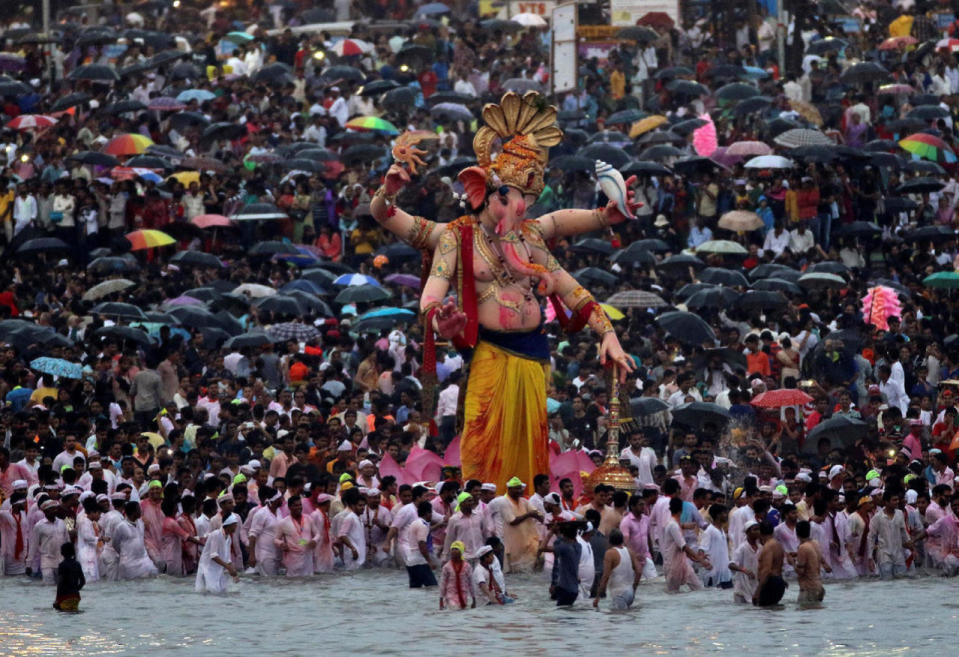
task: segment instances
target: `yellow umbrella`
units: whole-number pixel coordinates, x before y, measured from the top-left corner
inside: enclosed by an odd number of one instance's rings
[[[199,183],[200,173],[197,171],[180,171],[170,175],[169,178],[175,179],[185,186],[188,186],[190,183],[195,182]]]
[[[667,123],[668,119],[664,116],[660,115],[652,115],[632,124],[629,134],[629,138],[635,138],[645,133],[655,129]]]
[[[818,108],[807,102],[799,100],[791,99],[789,102],[791,108],[795,111],[802,117],[816,126],[821,127],[824,123],[823,118]]]
[[[600,306],[606,313],[610,319],[614,321],[623,319],[626,316],[620,310],[609,304],[601,303]]]
[[[142,432],[140,435],[147,438],[155,450],[160,448],[161,446],[165,445],[165,441],[163,437],[159,434],[154,432]]]

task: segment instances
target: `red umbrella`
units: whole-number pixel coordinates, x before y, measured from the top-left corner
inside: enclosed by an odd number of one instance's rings
[[[649,12],[637,21],[636,25],[651,27],[655,29],[661,29],[668,30],[673,28],[674,22],[672,18],[665,12]]]
[[[811,396],[798,389],[778,389],[762,393],[751,400],[751,404],[758,407],[767,408],[778,408],[786,406],[804,405],[813,400]]]

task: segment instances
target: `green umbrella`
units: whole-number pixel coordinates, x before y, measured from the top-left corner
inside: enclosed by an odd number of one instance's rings
[[[937,272],[923,279],[923,283],[926,287],[946,289],[950,289],[959,288],[959,272],[955,271],[946,271],[942,272]]]

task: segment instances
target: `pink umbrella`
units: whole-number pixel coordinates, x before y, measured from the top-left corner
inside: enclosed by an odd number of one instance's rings
[[[708,157],[718,148],[718,141],[716,128],[709,114],[703,114],[698,118],[708,122],[693,132],[693,145],[697,154],[703,157]]]
[[[217,227],[228,227],[232,226],[231,220],[224,216],[215,214],[203,214],[194,217],[189,221],[201,229]]]
[[[724,153],[728,156],[739,156],[743,157],[750,156],[758,156],[771,154],[773,152],[771,147],[764,142],[756,141],[739,141],[727,147]]]

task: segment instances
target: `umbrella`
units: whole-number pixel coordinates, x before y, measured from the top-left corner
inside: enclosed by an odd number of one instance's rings
[[[419,277],[409,274],[391,274],[384,279],[385,282],[406,287],[419,290],[421,286],[421,282]]]
[[[684,136],[690,134],[695,130],[706,124],[705,120],[698,118],[690,118],[671,125],[670,130],[674,133]]]
[[[39,372],[65,378],[76,379],[82,378],[82,365],[58,358],[46,357],[39,357],[30,362],[30,368]]]
[[[890,78],[890,72],[880,65],[874,62],[861,62],[851,66],[844,71],[840,77],[840,81],[844,84],[849,85],[853,85],[884,80]]]
[[[209,125],[209,120],[202,114],[198,112],[192,112],[184,111],[175,113],[169,117],[169,122],[170,126],[180,130],[191,127],[198,126],[205,126]]]
[[[639,153],[640,160],[657,161],[661,161],[670,158],[677,158],[683,155],[684,152],[673,146],[665,144],[648,147]]]
[[[617,130],[603,130],[592,135],[588,139],[588,143],[604,143],[618,145],[626,145],[631,143],[631,139],[625,134]],[[673,136],[674,138],[679,136]]]
[[[883,200],[885,208],[887,213],[909,211],[918,209],[918,203],[917,203],[911,199],[903,197],[885,197]]]
[[[299,342],[304,342],[322,337],[320,331],[313,326],[297,322],[286,322],[272,325],[267,330],[268,335],[276,341],[295,340]]]
[[[900,147],[918,157],[935,162],[955,163],[957,160],[955,153],[941,139],[930,134],[921,132],[910,135],[899,141]]]
[[[136,272],[139,268],[138,264],[121,257],[109,256],[104,257],[99,257],[90,262],[87,266],[88,271],[99,274]]]
[[[533,13],[525,12],[512,16],[509,20],[525,27],[543,27],[547,26],[547,22],[542,16]]]
[[[891,151],[897,149],[898,145],[895,141],[887,139],[875,139],[868,142],[863,146],[863,150],[868,151]]]
[[[702,84],[690,80],[680,79],[670,81],[666,86],[666,89],[675,95],[695,97],[709,94],[709,89]]]
[[[595,143],[586,146],[578,151],[577,155],[605,162],[616,168],[625,165],[630,159],[627,153],[621,148],[605,143]]]
[[[760,290],[753,289],[742,294],[735,304],[739,307],[752,309],[769,310],[776,310],[784,308],[789,302],[780,291]]]
[[[247,129],[242,125],[233,123],[219,122],[210,125],[205,128],[201,135],[201,140],[232,140],[239,139],[247,135]]]
[[[669,405],[665,402],[655,397],[639,397],[630,399],[630,413],[633,418],[649,416],[662,411],[669,409]]]
[[[412,89],[408,87],[398,87],[386,92],[381,102],[383,106],[398,113],[407,112],[413,107],[416,99],[416,92]]]
[[[646,145],[663,144],[675,144],[680,145],[685,143],[686,137],[678,134],[669,130],[664,131],[655,131],[644,134],[635,142],[638,144]]]
[[[338,277],[333,281],[333,285],[344,286],[360,286],[365,285],[380,286],[380,283],[374,278],[370,276],[355,273],[353,274],[345,274]]]
[[[905,233],[904,238],[909,241],[926,241],[952,239],[956,236],[951,226],[939,225],[931,225],[929,226],[923,226]]]
[[[441,103],[448,102],[463,105],[468,105],[476,101],[476,97],[452,91],[439,91],[430,95],[427,102],[431,107]]]
[[[209,253],[191,250],[187,250],[176,253],[169,261],[179,265],[202,267],[221,268],[225,266],[219,258],[214,255]]]
[[[215,99],[217,94],[205,89],[189,89],[181,92],[176,96],[176,100],[183,103],[188,103],[192,101],[202,102]]]
[[[627,162],[629,163],[620,168],[620,173],[626,177],[633,175],[642,176],[667,176],[673,173],[670,169],[656,162],[641,160]]]
[[[869,426],[866,422],[840,415],[821,422],[814,427],[807,435],[805,441],[805,446],[810,449],[816,449],[819,439],[825,437],[830,439],[834,439],[842,443],[852,442],[861,438],[867,434]]]
[[[645,133],[655,129],[663,125],[668,123],[668,119],[664,116],[660,115],[652,115],[638,121],[630,127],[629,137],[634,139]]]
[[[610,115],[606,120],[606,125],[631,124],[644,118],[646,114],[640,110],[632,108],[629,109],[621,110]]]
[[[160,112],[175,112],[185,109],[185,104],[175,98],[168,96],[159,96],[150,100],[147,106],[148,110]]]
[[[593,285],[597,285],[609,287],[616,285],[619,280],[616,275],[596,267],[587,267],[572,273],[573,278],[585,286]]]
[[[895,191],[901,194],[907,194],[912,193],[917,194],[937,192],[943,189],[946,185],[942,181],[927,177],[919,177],[907,181],[898,186]]]
[[[826,163],[837,159],[841,156],[835,145],[826,146],[824,145],[811,145],[807,146],[803,146],[790,150],[790,155],[795,158],[810,162]]]
[[[747,249],[738,243],[727,240],[711,240],[701,244],[695,249],[696,253],[712,253],[726,255],[748,255]]]
[[[144,154],[129,158],[124,164],[126,168],[154,169],[159,170],[172,170],[173,166],[170,162],[163,158],[155,155]]]
[[[775,277],[771,277],[758,280],[750,286],[753,290],[774,291],[783,292],[793,294],[802,294],[802,289],[796,283],[783,279]]]
[[[392,297],[392,293],[377,285],[366,284],[346,287],[335,297],[334,301],[339,304],[382,301]]]
[[[344,164],[349,164],[357,162],[373,163],[387,155],[387,151],[383,147],[371,144],[359,144],[351,146],[341,153],[341,159]]]
[[[701,271],[697,277],[699,281],[715,285],[723,285],[729,287],[748,287],[748,282],[745,276],[738,271],[722,268],[714,267],[710,267]]]
[[[399,135],[399,130],[391,123],[381,118],[373,116],[362,116],[354,118],[347,122],[345,128],[360,131],[364,131],[376,132],[388,135]]]
[[[399,83],[393,80],[374,80],[364,85],[359,91],[359,95],[365,97],[378,95],[399,87],[401,86]]]
[[[879,87],[877,91],[877,95],[897,95],[901,94],[906,95],[910,95],[914,94],[916,90],[911,85],[900,83],[891,83]]]
[[[346,80],[361,82],[365,81],[365,76],[361,70],[353,66],[341,65],[336,65],[328,68],[321,75],[322,78],[329,81]]]
[[[236,213],[229,218],[238,221],[285,219],[288,215],[272,203],[262,202],[247,204]],[[286,253],[294,253],[291,251],[286,251]]]
[[[21,254],[33,254],[46,252],[69,251],[72,247],[58,238],[47,237],[30,239],[24,242],[16,249],[16,253]]]
[[[314,294],[300,290],[293,290],[288,292],[287,296],[292,297],[298,301],[306,313],[311,313],[315,315],[326,317],[334,317],[336,316],[328,304],[324,301]]]
[[[770,96],[752,96],[752,97],[739,101],[733,110],[734,116],[744,116],[765,110],[772,104],[773,100]]]
[[[221,215],[211,214],[205,214],[203,215],[197,215],[190,220],[191,223],[202,229],[221,227],[232,227],[232,223],[229,218]]]
[[[105,338],[112,338],[121,340],[125,340],[146,346],[152,345],[152,341],[148,333],[143,330],[129,326],[115,325],[110,327],[105,327],[97,329],[94,333],[94,337]]]
[[[947,173],[944,168],[935,162],[924,160],[911,160],[900,168],[908,173],[937,176],[945,176]],[[893,155],[892,157],[897,157]]]
[[[618,308],[657,308],[664,307],[668,305],[661,297],[651,292],[640,290],[626,290],[614,294],[607,298],[605,303]]]
[[[811,396],[800,390],[783,388],[783,389],[772,390],[759,394],[749,401],[752,405],[763,408],[780,408],[786,406],[803,406],[814,400]]]
[[[251,331],[230,338],[224,342],[223,347],[229,349],[233,349],[237,350],[245,348],[256,348],[267,344],[271,344],[275,341],[266,333],[258,331]]]
[[[795,162],[785,157],[777,155],[765,155],[752,158],[744,164],[744,168],[763,169],[788,169],[795,166]]]
[[[236,295],[246,295],[255,298],[261,298],[276,295],[277,291],[273,288],[266,285],[254,283],[245,283],[238,286],[231,292]]]
[[[946,289],[952,289],[959,288],[959,272],[953,271],[943,271],[934,273],[924,278],[922,282],[924,286],[933,288]]]
[[[851,237],[860,237],[864,238],[873,237],[879,235],[882,231],[881,227],[872,222],[860,221],[856,221],[842,226],[837,231],[839,235]]]
[[[621,28],[616,34],[618,38],[634,41],[641,45],[645,45],[659,39],[659,34],[651,27],[635,25]]]
[[[176,240],[167,234],[161,231],[153,229],[142,229],[126,234],[125,238],[130,242],[132,251],[154,248],[175,244]]]
[[[614,263],[650,267],[655,265],[655,258],[651,252],[644,248],[640,247],[634,247],[632,243],[629,247],[617,251],[611,256],[610,261]]]
[[[676,407],[671,411],[673,422],[689,427],[700,428],[708,424],[723,426],[730,420],[730,414],[726,409],[717,404],[706,402],[690,402]]]
[[[57,119],[51,116],[36,114],[21,114],[6,124],[6,126],[12,129],[21,131],[30,130],[41,129],[53,126],[57,123]]]
[[[374,254],[374,256],[382,255],[388,258],[389,262],[393,263],[418,259],[422,256],[420,251],[402,242],[394,242],[378,249]]]
[[[757,87],[753,85],[741,82],[736,82],[725,85],[717,90],[715,94],[717,99],[727,101],[739,101],[759,95],[760,93]]]
[[[788,148],[797,148],[801,146],[828,145],[834,145],[833,141],[821,131],[803,128],[794,128],[781,133],[774,138],[774,142],[779,145]]]
[[[336,275],[325,269],[317,268],[315,269],[308,269],[301,272],[301,278],[311,281],[321,286],[332,285],[334,280],[336,280]]]
[[[675,171],[684,175],[691,175],[698,173],[710,171],[715,168],[721,166],[718,162],[707,157],[701,156],[689,156],[677,160],[672,163],[672,167]]]
[[[108,142],[101,151],[113,156],[136,155],[145,152],[146,148],[153,144],[152,140],[143,135],[135,133],[130,133],[115,137]]]
[[[307,279],[296,279],[284,285],[280,288],[279,292],[288,294],[294,291],[302,291],[314,295],[319,295],[326,294],[326,291],[314,282]]]
[[[643,15],[640,19],[636,21],[636,25],[650,27],[659,30],[663,30],[667,31],[672,29],[675,23],[671,16],[667,13],[662,11],[652,11]]]
[[[772,153],[772,148],[766,143],[758,141],[740,141],[734,143],[727,147],[725,155],[746,157],[749,156],[764,156]]]
[[[573,244],[570,248],[573,251],[579,253],[598,253],[606,255],[612,254],[613,248],[611,244],[605,240],[597,238],[583,238]]]
[[[91,287],[82,295],[82,300],[87,301],[93,301],[135,286],[137,284],[127,279],[120,278],[107,280]]]
[[[715,342],[716,337],[712,329],[704,320],[694,313],[680,311],[666,312],[656,319],[656,323],[665,331],[683,343],[692,345]]]
[[[716,348],[704,350],[701,357],[697,359],[697,367],[705,366],[708,362],[714,358],[718,358],[727,363],[734,368],[738,368],[747,369],[747,361],[745,356],[741,351],[728,347],[726,348]]]
[[[689,297],[685,302],[686,306],[691,310],[714,309],[728,308],[736,304],[741,295],[728,287],[716,286],[701,290]]]
[[[191,328],[221,328],[221,321],[209,310],[201,306],[185,305],[172,308],[167,312],[177,318],[183,326]]]
[[[98,166],[111,167],[119,165],[119,159],[107,154],[93,151],[82,151],[66,157],[68,159],[83,164]]]
[[[822,126],[824,122],[822,115],[817,107],[807,102],[795,99],[791,99],[789,102],[790,107],[804,119],[810,123],[818,127]]]
[[[111,82],[118,81],[120,77],[116,70],[111,66],[99,64],[89,64],[87,65],[82,65],[71,71],[67,77],[71,80],[84,80],[107,81]]]
[[[949,111],[938,105],[921,105],[909,111],[905,116],[916,118],[925,121],[929,121],[950,116]]]
[[[543,92],[543,88],[541,84],[534,80],[519,78],[513,78],[508,80],[501,85],[504,91],[513,91],[517,93],[524,94],[529,91],[541,93]]]
[[[471,110],[464,105],[458,103],[444,102],[433,106],[430,110],[431,116],[448,121],[461,121],[468,122],[472,120],[473,114]]]
[[[234,31],[227,34],[223,37],[223,40],[231,42],[238,45],[242,45],[247,43],[255,38],[253,35],[246,32],[238,31]]]
[[[717,225],[722,228],[732,231],[742,231],[746,232],[756,230],[764,227],[765,225],[762,219],[754,212],[743,210],[734,210],[725,213],[719,220]]]
[[[687,254],[681,253],[667,257],[657,264],[657,269],[664,269],[677,268],[683,270],[690,268],[699,269],[705,267],[705,263],[695,256]]]
[[[146,316],[138,306],[132,304],[119,302],[103,302],[95,306],[91,309],[91,313],[122,319],[146,320]]]
[[[843,39],[834,37],[827,37],[812,42],[806,49],[806,54],[824,55],[830,52],[837,52],[849,46],[847,41]]]
[[[691,76],[695,75],[695,71],[689,67],[683,66],[672,66],[664,68],[658,70],[654,76],[656,80],[679,78],[686,76]]]
[[[802,287],[815,289],[818,288],[840,288],[846,286],[846,281],[841,276],[834,274],[822,272],[805,273],[799,278],[798,282]]]

